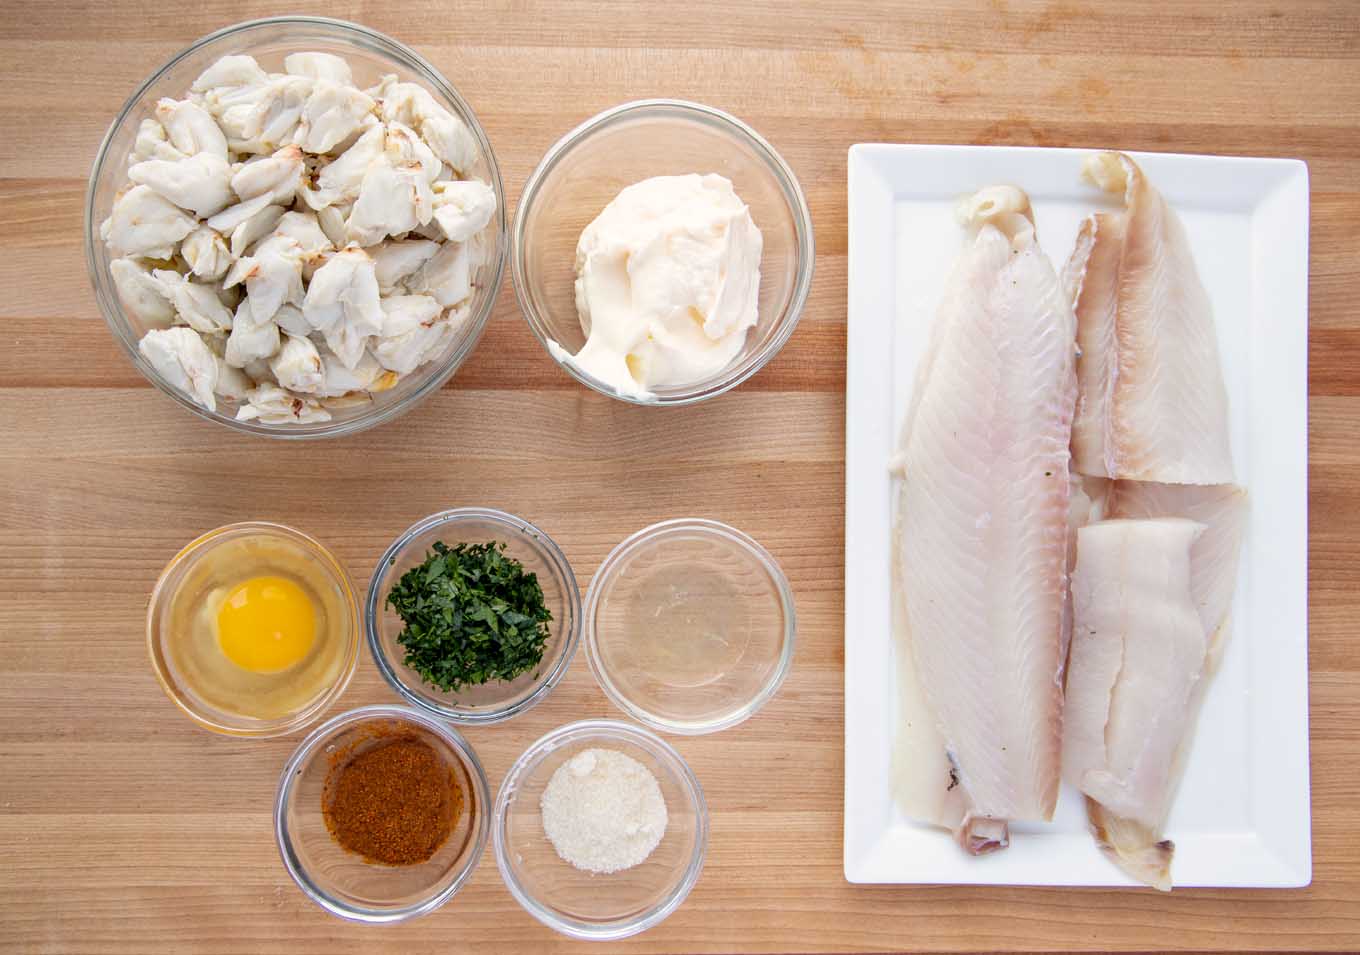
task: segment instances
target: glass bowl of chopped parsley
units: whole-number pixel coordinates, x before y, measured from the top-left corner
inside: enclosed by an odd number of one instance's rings
[[[528,521],[491,508],[458,508],[431,515],[406,530],[384,553],[370,581],[365,607],[366,639],[379,672],[405,701],[452,722],[467,724],[493,723],[520,714],[545,698],[564,675],[579,643],[582,616],[580,591],[569,563],[552,539]]]

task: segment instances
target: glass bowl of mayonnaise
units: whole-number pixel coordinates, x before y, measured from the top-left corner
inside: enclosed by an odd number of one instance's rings
[[[695,103],[662,99],[628,102],[589,119],[552,145],[524,186],[512,232],[512,274],[516,295],[529,325],[553,358],[572,376],[600,393],[643,405],[683,405],[714,397],[740,384],[771,360],[793,333],[810,290],[814,261],[813,230],[806,200],[793,171],[769,143],[742,121],[719,110]]]

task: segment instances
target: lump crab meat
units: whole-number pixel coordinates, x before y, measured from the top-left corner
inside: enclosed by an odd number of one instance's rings
[[[304,315],[311,326],[322,333],[328,346],[346,367],[353,368],[361,358],[368,337],[380,334],[383,327],[383,312],[372,258],[359,247],[349,246],[333,256],[314,273],[302,307]]]
[[[309,338],[288,335],[282,346],[270,361],[270,368],[276,380],[281,387],[297,393],[314,393],[321,387],[324,377],[321,359],[316,346]]]
[[[476,159],[477,149],[475,141],[465,124],[435,100],[428,91],[414,83],[399,82],[394,75],[387,75],[370,94],[381,101],[381,117],[386,122],[396,121],[416,130],[440,159],[461,174],[470,170]]]
[[[275,384],[264,383],[251,390],[247,395],[247,400],[238,411],[236,418],[240,421],[257,420],[264,424],[319,423],[329,421],[331,416],[316,400],[295,395]]]
[[[181,326],[167,329],[154,329],[146,333],[139,342],[138,351],[167,383],[185,393],[197,403],[211,411],[217,410],[214,393],[217,383],[217,358],[193,329]]]
[[[209,151],[174,160],[150,159],[131,166],[127,173],[132,182],[148,186],[167,200],[201,218],[214,215],[233,201],[230,167],[225,158]]]
[[[376,275],[380,288],[385,293],[389,293],[439,251],[440,244],[431,240],[415,239],[401,240],[386,240],[369,251],[374,260]]]
[[[436,182],[433,187],[434,217],[448,239],[455,242],[465,242],[487,226],[496,209],[495,192],[486,184],[476,180]]]
[[[175,309],[166,294],[163,285],[151,275],[149,270],[132,258],[119,258],[110,262],[110,270],[119,299],[123,306],[134,319],[147,325],[162,326],[171,324],[175,317]]]
[[[110,217],[101,224],[101,237],[115,254],[157,259],[168,259],[172,257],[179,242],[197,227],[196,220],[146,185],[134,185],[114,203]]]
[[[247,299],[238,306],[231,331],[225,346],[224,359],[230,366],[245,369],[252,378],[259,377],[251,367],[252,363],[272,357],[280,348],[279,326],[272,320],[257,321]],[[264,370],[268,371],[267,364]]]
[[[139,348],[164,379],[207,408],[219,399],[236,404],[239,420],[294,424],[328,420],[333,410],[358,408],[446,349],[469,318],[474,273],[494,247],[486,233],[498,203],[490,185],[468,177],[481,149],[463,120],[423,87],[389,75],[367,90],[356,85],[348,61],[330,53],[302,50],[282,56],[282,72],[272,72],[247,54],[225,55],[201,71],[181,98],[163,97],[139,124],[127,157],[127,183],[116,195],[100,232],[110,254],[109,277],[127,316],[148,332]]]
[[[233,322],[232,312],[221,302],[212,286],[191,281],[187,276],[172,270],[158,269],[151,272],[152,278],[158,282],[166,296],[174,306],[178,320],[201,334],[214,335],[225,333],[231,329]]]
[[[231,189],[243,200],[255,199],[260,196],[268,196],[269,203],[287,206],[292,203],[302,180],[305,166],[302,151],[296,144],[280,148],[270,156],[250,160],[231,176],[230,183]]]
[[[188,100],[178,101],[168,98],[161,98],[155,108],[156,119],[161,123],[172,146],[187,157],[205,152],[217,156],[225,161],[228,157],[227,139],[213,118],[202,106]]]
[[[187,236],[181,244],[180,253],[194,275],[205,280],[216,280],[222,278],[231,265],[233,257],[226,242],[221,234],[204,224]]]
[[[247,294],[245,301],[249,304],[257,322],[269,321],[284,303],[300,305],[305,295],[302,274],[303,251],[296,240],[286,235],[274,235],[262,242],[255,250],[254,254],[237,260],[224,278],[224,285],[229,288],[240,282],[245,282]]]

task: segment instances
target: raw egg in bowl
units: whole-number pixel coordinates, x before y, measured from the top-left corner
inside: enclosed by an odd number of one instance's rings
[[[147,622],[148,646],[154,670],[167,695],[203,728],[228,735],[258,737],[285,735],[311,723],[342,693],[354,672],[358,657],[359,625],[355,593],[347,573],[331,553],[309,536],[279,524],[255,522],[229,525],[206,533],[189,544],[165,567],[152,595]]]

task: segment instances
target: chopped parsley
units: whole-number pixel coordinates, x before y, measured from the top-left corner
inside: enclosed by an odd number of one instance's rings
[[[535,573],[527,572],[519,561],[506,555],[504,543],[460,544],[452,548],[437,540],[423,563],[406,571],[387,595],[386,602],[405,624],[396,641],[405,649],[404,663],[428,683],[448,693],[493,680],[509,681],[537,666],[542,659],[552,617]]]

